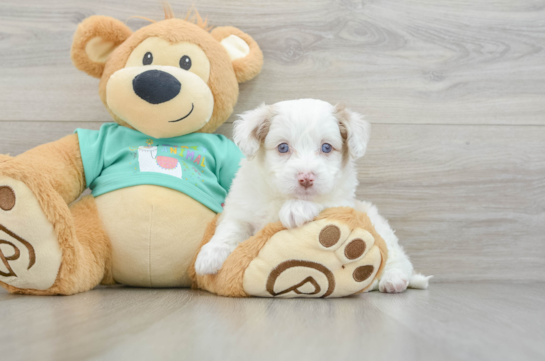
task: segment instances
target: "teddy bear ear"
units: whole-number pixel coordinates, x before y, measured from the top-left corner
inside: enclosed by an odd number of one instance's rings
[[[71,51],[71,57],[74,65],[79,69],[96,78],[100,78],[103,72],[106,61],[109,55],[133,33],[122,21],[106,16],[91,16],[79,24],[74,36]]]
[[[261,50],[255,40],[247,34],[234,27],[226,26],[228,27],[218,27],[211,31],[211,35],[225,48],[231,60],[238,82],[241,83],[250,80],[260,73],[263,63],[263,55]]]

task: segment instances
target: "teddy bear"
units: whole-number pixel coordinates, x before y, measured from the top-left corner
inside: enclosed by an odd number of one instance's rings
[[[103,124],[99,130],[78,129],[60,140],[39,146],[15,157],[0,154],[0,284],[11,293],[39,295],[69,295],[90,290],[100,284],[121,284],[138,287],[189,287],[200,288],[225,296],[306,297],[328,297],[343,296],[367,290],[380,274],[387,256],[386,246],[365,214],[349,209],[326,210],[314,221],[299,229],[286,230],[279,224],[271,224],[236,249],[216,275],[196,276],[193,265],[199,250],[213,235],[216,220],[242,157],[240,150],[226,137],[212,133],[231,116],[239,94],[238,84],[253,79],[262,69],[263,55],[258,45],[249,35],[234,27],[211,27],[197,14],[178,20],[167,7],[165,20],[154,22],[133,32],[121,21],[107,16],[90,16],[79,25],[73,39],[71,54],[74,66],[99,80],[99,97],[115,122]],[[93,194],[80,197],[88,187]]]

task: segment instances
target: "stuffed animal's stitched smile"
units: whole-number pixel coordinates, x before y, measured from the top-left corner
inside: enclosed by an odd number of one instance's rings
[[[186,118],[193,112],[194,108],[194,104],[192,102],[192,107],[189,113],[183,117],[179,119],[171,121],[168,122],[178,122]]]

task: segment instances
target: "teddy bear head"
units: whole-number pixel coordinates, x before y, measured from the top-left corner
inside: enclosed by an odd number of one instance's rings
[[[213,132],[230,116],[238,97],[238,84],[251,79],[260,72],[264,57],[257,43],[248,35],[235,27],[217,27],[211,31],[197,13],[189,20],[174,18],[171,11],[165,11],[166,19],[152,23],[133,32],[121,21],[107,16],[90,16],[79,25],[74,37],[71,53],[73,63],[79,69],[94,77],[100,78],[99,93],[102,101],[116,122],[156,138],[168,138],[196,132]]]

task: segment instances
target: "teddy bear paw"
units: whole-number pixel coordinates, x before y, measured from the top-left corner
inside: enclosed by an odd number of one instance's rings
[[[62,253],[53,226],[47,219],[34,194],[24,183],[7,177],[1,176],[0,181],[0,281],[17,288],[26,289],[46,290],[54,284],[61,264]]]
[[[309,223],[300,228],[281,231],[272,236],[246,270],[244,276],[244,290],[250,295],[265,297],[341,297],[357,293],[369,288],[381,266],[383,257],[370,231],[360,228],[352,229],[344,223],[325,219]]]

